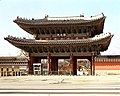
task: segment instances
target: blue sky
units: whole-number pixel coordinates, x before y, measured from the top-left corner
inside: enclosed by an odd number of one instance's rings
[[[30,19],[33,18],[37,19],[44,18],[45,15],[54,16],[79,16],[79,15],[84,13],[85,16],[92,16],[97,15],[103,12],[105,16],[107,16],[104,27],[104,33],[109,32],[110,32],[115,35],[114,36],[109,47],[107,51],[103,52],[102,53],[102,54],[109,55],[119,55],[120,53],[120,30],[120,11],[119,13],[120,7],[120,0],[0,0],[0,13],[1,11],[0,18],[0,34],[1,32],[0,39],[0,56],[14,56],[19,55],[20,51],[20,50],[4,40],[4,37],[6,37],[9,35],[15,36],[18,37],[24,37],[28,38],[30,35],[26,32],[17,26],[13,21],[17,16]]]

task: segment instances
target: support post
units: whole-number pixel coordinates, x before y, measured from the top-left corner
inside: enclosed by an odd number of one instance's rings
[[[30,56],[29,58],[28,65],[29,70],[29,74],[33,74],[33,57]]]
[[[73,54],[71,54],[70,57],[70,62],[71,70],[70,75],[73,75]]]
[[[73,74],[76,75],[77,75],[77,60],[74,56],[73,63]]]
[[[77,75],[77,60],[73,55],[72,53],[70,56],[70,64],[72,68],[71,72],[72,74],[73,75]]]
[[[47,57],[48,61],[48,71],[51,72],[51,57],[49,53]]]
[[[56,76],[58,73],[58,58],[55,58],[55,62],[54,69]]]
[[[29,69],[29,74],[33,74],[33,63],[41,63],[41,58],[35,57],[33,57],[29,55],[28,67]]]
[[[95,56],[93,52],[92,55],[91,60],[92,58],[91,63],[92,63],[91,66],[92,64],[91,70],[92,68],[91,72],[91,76],[92,74],[94,77],[95,73]]]
[[[58,59],[54,57],[52,57],[51,60],[51,68],[52,74],[57,74],[58,72]]]

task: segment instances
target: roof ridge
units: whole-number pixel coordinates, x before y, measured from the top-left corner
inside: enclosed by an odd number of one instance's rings
[[[44,19],[51,20],[69,20],[70,18],[70,20],[74,19],[72,20],[77,19],[90,20],[98,19],[104,17],[104,14],[102,12],[101,14],[93,16],[88,17],[84,17],[84,15],[76,16],[67,16],[63,17],[65,16],[61,17],[49,17],[48,15],[44,17],[46,18]]]

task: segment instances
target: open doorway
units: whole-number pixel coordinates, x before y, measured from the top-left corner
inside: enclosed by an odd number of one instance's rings
[[[58,70],[60,75],[71,75],[72,70],[72,66],[70,64],[70,60],[68,59],[59,59],[58,62]]]
[[[87,59],[77,59],[77,75],[81,75],[79,76],[86,75],[90,75],[91,73],[91,64],[89,60]]]

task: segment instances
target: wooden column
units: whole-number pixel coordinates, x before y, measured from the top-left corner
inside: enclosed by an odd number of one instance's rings
[[[47,57],[48,61],[48,70],[50,73],[51,69],[51,57],[49,53]]]
[[[58,72],[58,59],[56,57],[52,57],[51,60],[51,68],[52,74],[57,74]]]
[[[74,56],[73,61],[73,74],[76,75],[77,75],[77,60]]]
[[[92,59],[92,75],[95,75],[95,56],[93,54]]]
[[[33,63],[41,63],[41,58],[37,57],[35,57],[29,56],[28,66],[29,70],[29,74],[33,74]]]
[[[90,53],[92,54],[91,57],[91,61],[90,59],[91,65],[91,75],[93,75],[94,77],[95,73],[95,57],[94,53]]]
[[[30,56],[29,58],[28,65],[29,70],[29,74],[33,74],[33,66],[34,58]]]
[[[70,74],[73,75],[73,54],[71,54],[70,57],[70,62],[71,70]]]
[[[52,56],[51,61],[51,71],[53,74],[54,68],[54,58]]]
[[[58,74],[58,58],[55,58],[55,59],[54,63],[55,61],[54,65],[55,63],[54,68],[55,74]]]
[[[72,71],[72,75],[77,75],[77,60],[73,55],[72,53],[70,56],[70,63],[72,68],[71,73]]]

